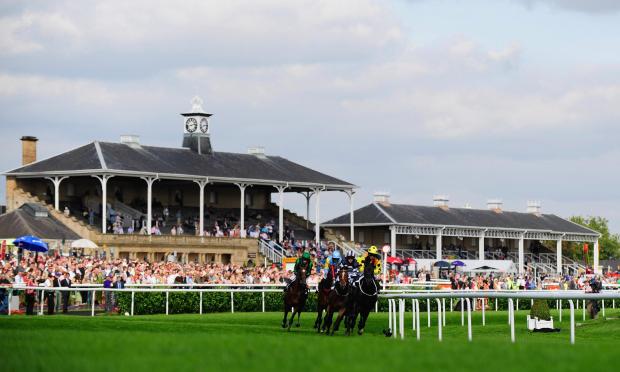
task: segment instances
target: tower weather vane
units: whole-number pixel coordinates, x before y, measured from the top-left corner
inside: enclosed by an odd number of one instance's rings
[[[191,101],[192,107],[192,112],[204,112],[202,105],[203,105],[203,100],[197,95],[193,97]]]

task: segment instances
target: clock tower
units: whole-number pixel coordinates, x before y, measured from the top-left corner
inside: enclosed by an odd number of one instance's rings
[[[188,148],[200,154],[212,154],[212,149],[210,141],[210,124],[209,119],[213,114],[206,113],[202,107],[203,101],[200,97],[196,96],[191,100],[192,108],[190,112],[181,114],[183,118],[184,137],[183,138],[183,147]]]

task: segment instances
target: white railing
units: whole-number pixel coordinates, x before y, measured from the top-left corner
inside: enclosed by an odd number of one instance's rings
[[[259,248],[259,252],[269,260],[274,263],[282,263],[282,259],[284,252],[281,247],[277,245],[274,241],[267,241],[260,239],[258,239]],[[279,251],[277,248],[275,247],[279,247]]]
[[[516,300],[518,310],[518,300],[523,299],[532,301],[535,299],[556,300],[556,307],[559,313],[559,321],[562,321],[563,302],[568,301],[570,313],[570,343],[575,344],[575,300],[578,308],[580,300],[582,301],[583,317],[584,322],[586,317],[586,301],[592,300],[613,300],[613,305],[615,309],[615,300],[620,298],[620,291],[604,291],[600,293],[586,293],[582,291],[433,291],[431,292],[395,294],[385,294],[381,296],[387,298],[389,303],[388,324],[389,329],[395,338],[399,335],[402,340],[405,336],[405,301],[409,299],[412,303],[412,330],[416,331],[417,340],[420,340],[420,309],[419,300],[424,299],[427,303],[428,327],[431,327],[430,308],[430,301],[434,299],[437,303],[438,340],[442,341],[442,327],[446,327],[445,316],[445,300],[450,298],[451,304],[454,299],[460,300],[461,306],[461,326],[464,326],[464,308],[466,303],[467,313],[468,341],[472,342],[472,331],[471,320],[472,302],[483,299],[496,299],[496,310],[497,308],[497,299],[508,299],[508,323],[511,335],[511,341],[515,343],[515,310],[514,305]],[[485,312],[485,306],[481,306],[482,322],[483,327],[486,323]],[[605,317],[605,302],[602,301],[602,316]]]

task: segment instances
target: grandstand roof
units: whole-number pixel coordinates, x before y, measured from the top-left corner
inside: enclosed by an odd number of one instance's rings
[[[492,210],[487,210],[460,208],[443,208],[431,206],[422,206],[399,204],[384,204],[372,203],[354,211],[354,221],[356,226],[406,225],[439,226],[474,228],[482,228],[547,231],[558,233],[583,234],[597,234],[599,233],[552,214],[537,214],[506,211],[497,212]],[[321,224],[325,227],[349,226],[350,220],[350,215],[346,214]]]
[[[303,166],[278,156],[255,155],[224,152],[214,152],[210,154],[199,154],[186,148],[174,148],[132,145],[123,143],[93,142],[47,159],[30,164],[5,173],[7,175],[37,177],[52,175],[85,175],[105,173],[132,176],[157,175],[163,178],[191,179],[208,177],[211,181],[261,183],[288,183],[293,187],[325,186],[329,189],[350,189],[356,187],[347,182]]]
[[[46,208],[40,205],[31,203],[28,203],[21,206],[20,208],[0,216],[0,238],[15,238],[26,235],[31,235],[48,240],[75,240],[80,238],[79,236],[53,217],[48,215]]]

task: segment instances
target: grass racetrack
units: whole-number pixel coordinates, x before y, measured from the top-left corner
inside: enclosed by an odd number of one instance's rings
[[[432,328],[427,328],[426,312],[421,314],[421,341],[417,341],[411,329],[411,312],[406,317],[407,334],[404,341],[384,337],[382,330],[387,327],[387,313],[371,313],[365,335],[346,337],[341,332],[333,337],[317,334],[312,328],[315,314],[303,313],[301,329],[293,327],[290,334],[280,327],[281,313],[228,313],[197,315],[113,316],[92,317],[71,315],[41,316],[4,316],[0,318],[0,370],[7,371],[186,371],[219,370],[230,371],[251,370],[310,371],[353,370],[358,371],[389,370],[546,371],[614,370],[619,364],[620,328],[619,311],[608,309],[606,319],[589,320],[582,324],[581,311],[576,312],[576,345],[569,344],[569,312],[564,310],[562,323],[557,322],[557,312],[551,312],[561,333],[530,333],[525,328],[526,311],[518,312],[515,327],[517,344],[511,344],[506,312],[487,311],[487,325],[482,328],[480,312],[473,314],[473,342],[467,342],[467,327],[461,327],[460,312],[448,313],[443,342],[437,341],[436,313],[432,318]]]

